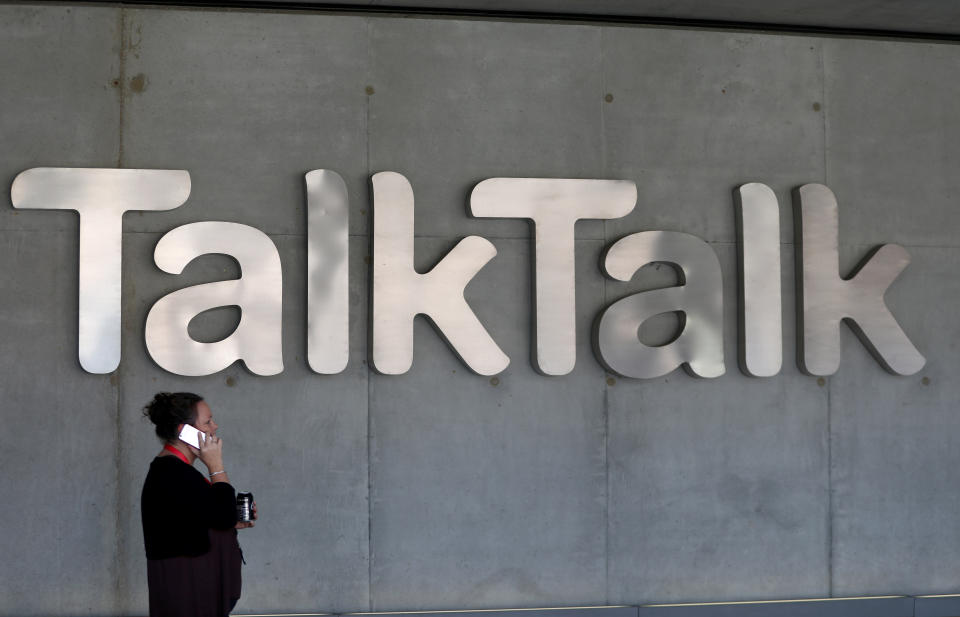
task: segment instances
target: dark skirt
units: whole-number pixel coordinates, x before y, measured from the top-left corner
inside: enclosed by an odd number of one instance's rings
[[[239,600],[241,591],[241,556],[236,530],[209,530],[211,548],[209,552],[195,557],[175,557],[148,561],[149,617],[226,617]]]

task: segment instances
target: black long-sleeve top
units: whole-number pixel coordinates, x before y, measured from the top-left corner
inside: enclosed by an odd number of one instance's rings
[[[146,556],[149,560],[180,556],[194,557],[206,553],[211,549],[208,529],[232,529],[237,521],[235,489],[227,482],[209,484],[201,472],[174,456],[162,456],[153,459],[141,493],[141,508]]]

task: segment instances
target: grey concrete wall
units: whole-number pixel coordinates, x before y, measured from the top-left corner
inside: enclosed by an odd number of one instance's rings
[[[960,497],[953,471],[959,465],[956,321],[960,174],[959,49],[955,45],[632,27],[296,13],[0,4],[0,178],[8,188],[17,172],[36,166],[189,169],[194,187],[187,205],[171,212],[127,215],[124,222],[123,361],[114,375],[87,375],[77,363],[77,215],[0,208],[0,414],[0,531],[0,615],[144,614],[147,606],[138,492],[157,443],[139,410],[157,390],[193,389],[207,397],[221,426],[233,482],[256,494],[263,520],[241,538],[248,564],[239,612],[411,610],[761,599],[955,591],[960,557]],[[238,275],[230,259],[205,256],[174,277],[153,266],[152,249],[161,235],[181,223],[224,219],[254,225],[271,235],[284,261],[284,374],[257,378],[238,364],[205,379],[176,377],[155,365],[146,353],[142,327],[151,304],[175,288]],[[480,234],[496,244],[498,255],[467,288],[467,299],[513,362],[496,380],[471,374],[427,324],[417,322],[414,367],[406,376],[378,376],[367,367],[369,175],[386,169],[406,174],[416,191],[417,266],[428,269],[463,235]],[[644,271],[630,283],[604,281],[596,264],[604,247],[627,233],[653,229],[691,232],[712,243],[724,268],[726,376],[700,381],[681,372],[642,382],[608,375],[592,356],[589,330],[600,308],[634,291],[672,282],[663,270]],[[827,380],[805,376],[796,368],[790,189],[807,182],[826,182],[840,199],[841,257],[849,269],[876,243],[904,244],[914,261],[887,294],[889,304],[929,363],[919,375],[889,376],[846,331],[840,372]],[[636,210],[623,220],[577,225],[577,367],[567,377],[542,377],[531,368],[530,229],[526,222],[472,219],[465,199],[477,181],[494,176],[598,177],[634,180],[640,193]],[[334,168],[346,179],[351,195],[351,362],[342,375],[316,376],[305,366],[305,226],[303,173],[314,168]],[[747,378],[736,369],[736,249],[731,190],[749,180],[768,183],[782,200],[785,363],[780,376]],[[237,315],[224,309],[196,320],[192,332],[205,338],[228,333]]]

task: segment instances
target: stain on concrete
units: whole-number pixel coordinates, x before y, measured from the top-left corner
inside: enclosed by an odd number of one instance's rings
[[[820,111],[822,107],[820,103],[818,102],[814,102],[812,106],[813,110],[818,112]]]
[[[795,512],[786,507],[782,489],[774,480],[759,478],[748,478],[735,474],[726,474],[717,485],[717,493],[718,501],[743,520],[751,520],[755,524],[761,521],[772,523],[776,528],[787,531],[796,530],[800,525],[800,521]]]
[[[375,90],[371,85],[370,87],[369,85],[365,87],[365,93],[369,96],[375,94]]]
[[[528,572],[519,568],[508,568],[500,569],[476,583],[468,593],[463,594],[461,603],[465,605],[481,602],[490,603],[493,599],[503,597],[520,597],[542,599],[550,597],[539,585],[533,576]]]
[[[141,93],[145,91],[147,87],[148,83],[147,77],[142,73],[140,73],[130,79],[130,90],[135,93]]]
[[[136,281],[134,280],[127,283],[127,288],[121,296],[122,302],[122,328],[124,332],[133,335],[137,327],[137,321],[132,318],[137,313],[138,303]]]
[[[606,384],[609,386],[614,386],[616,383],[616,379],[612,377],[607,377],[606,380]]]
[[[140,58],[140,52],[143,38],[142,31],[142,24],[138,24],[134,27],[130,27],[127,31],[128,34],[122,44],[124,52],[128,52],[138,59]]]

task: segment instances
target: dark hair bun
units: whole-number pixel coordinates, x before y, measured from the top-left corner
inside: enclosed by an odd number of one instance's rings
[[[196,421],[196,404],[204,399],[197,394],[185,392],[172,393],[160,392],[155,395],[152,401],[144,407],[143,415],[149,418],[156,428],[156,435],[165,442],[173,442],[178,436],[178,425],[183,424],[190,424]]]

